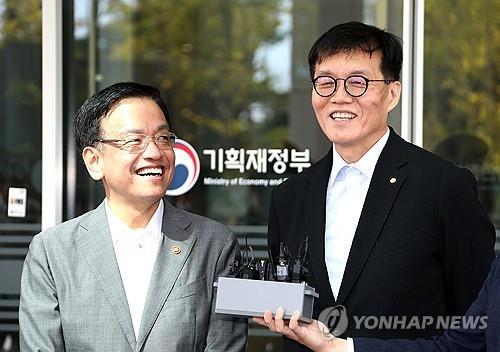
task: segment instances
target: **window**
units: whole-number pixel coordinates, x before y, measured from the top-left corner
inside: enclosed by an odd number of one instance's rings
[[[0,0],[0,299],[0,346],[18,346],[18,307],[22,265],[33,235],[40,231],[41,213],[41,120],[42,100],[41,67],[41,1],[8,1]]]
[[[461,166],[469,168],[476,176],[480,201],[497,228],[500,227],[500,139],[500,99],[499,60],[500,36],[497,13],[500,8],[499,2],[494,0],[470,1],[431,0],[426,2],[425,14],[424,109],[424,147]]]

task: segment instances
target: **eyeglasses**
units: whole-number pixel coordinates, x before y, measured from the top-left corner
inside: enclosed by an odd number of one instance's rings
[[[105,139],[95,140],[98,142],[108,144],[127,151],[130,153],[140,153],[144,151],[149,144],[150,141],[153,141],[157,147],[161,150],[171,150],[175,143],[176,137],[174,133],[168,132],[169,133],[164,133],[154,136],[147,136],[142,134],[138,134],[128,135],[121,139]]]
[[[367,91],[369,82],[383,82],[386,84],[397,80],[389,79],[377,80],[373,79],[369,79],[363,76],[354,75],[346,78],[334,78],[330,76],[318,76],[312,80],[313,86],[316,93],[322,97],[328,97],[332,95],[337,91],[339,79],[344,81],[344,89],[350,96],[355,97],[360,97]]]

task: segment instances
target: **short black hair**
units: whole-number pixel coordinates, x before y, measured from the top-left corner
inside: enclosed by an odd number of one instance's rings
[[[95,147],[98,140],[102,138],[101,123],[102,119],[108,115],[121,101],[133,98],[147,98],[153,100],[159,107],[163,113],[167,124],[170,129],[171,127],[167,106],[158,89],[152,86],[142,84],[133,82],[118,82],[101,90],[86,100],[76,113],[74,120],[74,131],[77,147],[80,153],[87,146]]]
[[[380,69],[385,79],[400,80],[400,75],[403,57],[401,39],[395,35],[385,31],[377,27],[359,22],[348,22],[333,26],[317,39],[310,50],[308,57],[311,81],[313,79],[316,67],[319,64],[325,59],[341,52],[349,53],[360,50],[370,54],[380,49],[382,56]]]

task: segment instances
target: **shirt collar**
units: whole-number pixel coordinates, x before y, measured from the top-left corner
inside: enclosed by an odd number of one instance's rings
[[[334,184],[333,183],[337,177],[338,174],[343,167],[348,166],[348,165],[345,161],[336,150],[334,144],[333,147],[333,157],[332,168],[329,181],[330,184]]]
[[[127,225],[120,219],[115,215],[109,206],[107,199],[105,199],[105,209],[109,227],[113,242],[115,244],[122,238],[128,234],[133,234],[141,229],[136,230],[132,229]],[[154,238],[159,238],[162,228],[163,216],[164,208],[164,204],[161,198],[158,207],[145,228],[140,232],[144,233],[144,229],[150,235]]]
[[[332,169],[330,179],[334,180],[339,172],[344,166],[348,166],[353,167],[360,171],[364,175],[370,179],[371,179],[377,162],[383,149],[385,146],[389,137],[390,131],[388,127],[385,133],[357,162],[350,164],[346,163],[344,159],[338,153],[335,148],[335,145],[333,145],[333,156]]]

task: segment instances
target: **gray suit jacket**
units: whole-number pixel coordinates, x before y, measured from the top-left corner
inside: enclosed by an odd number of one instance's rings
[[[34,237],[23,267],[19,316],[21,351],[241,351],[245,349],[247,334],[247,320],[225,317],[214,313],[215,300],[213,284],[219,276],[224,276],[228,271],[238,247],[234,234],[226,227],[214,221],[177,209],[165,201],[162,232],[163,237],[153,271],[138,338],[136,339],[126,297],[118,267],[103,203],[94,210],[43,232]],[[172,246],[179,246],[181,250],[177,255]]]

